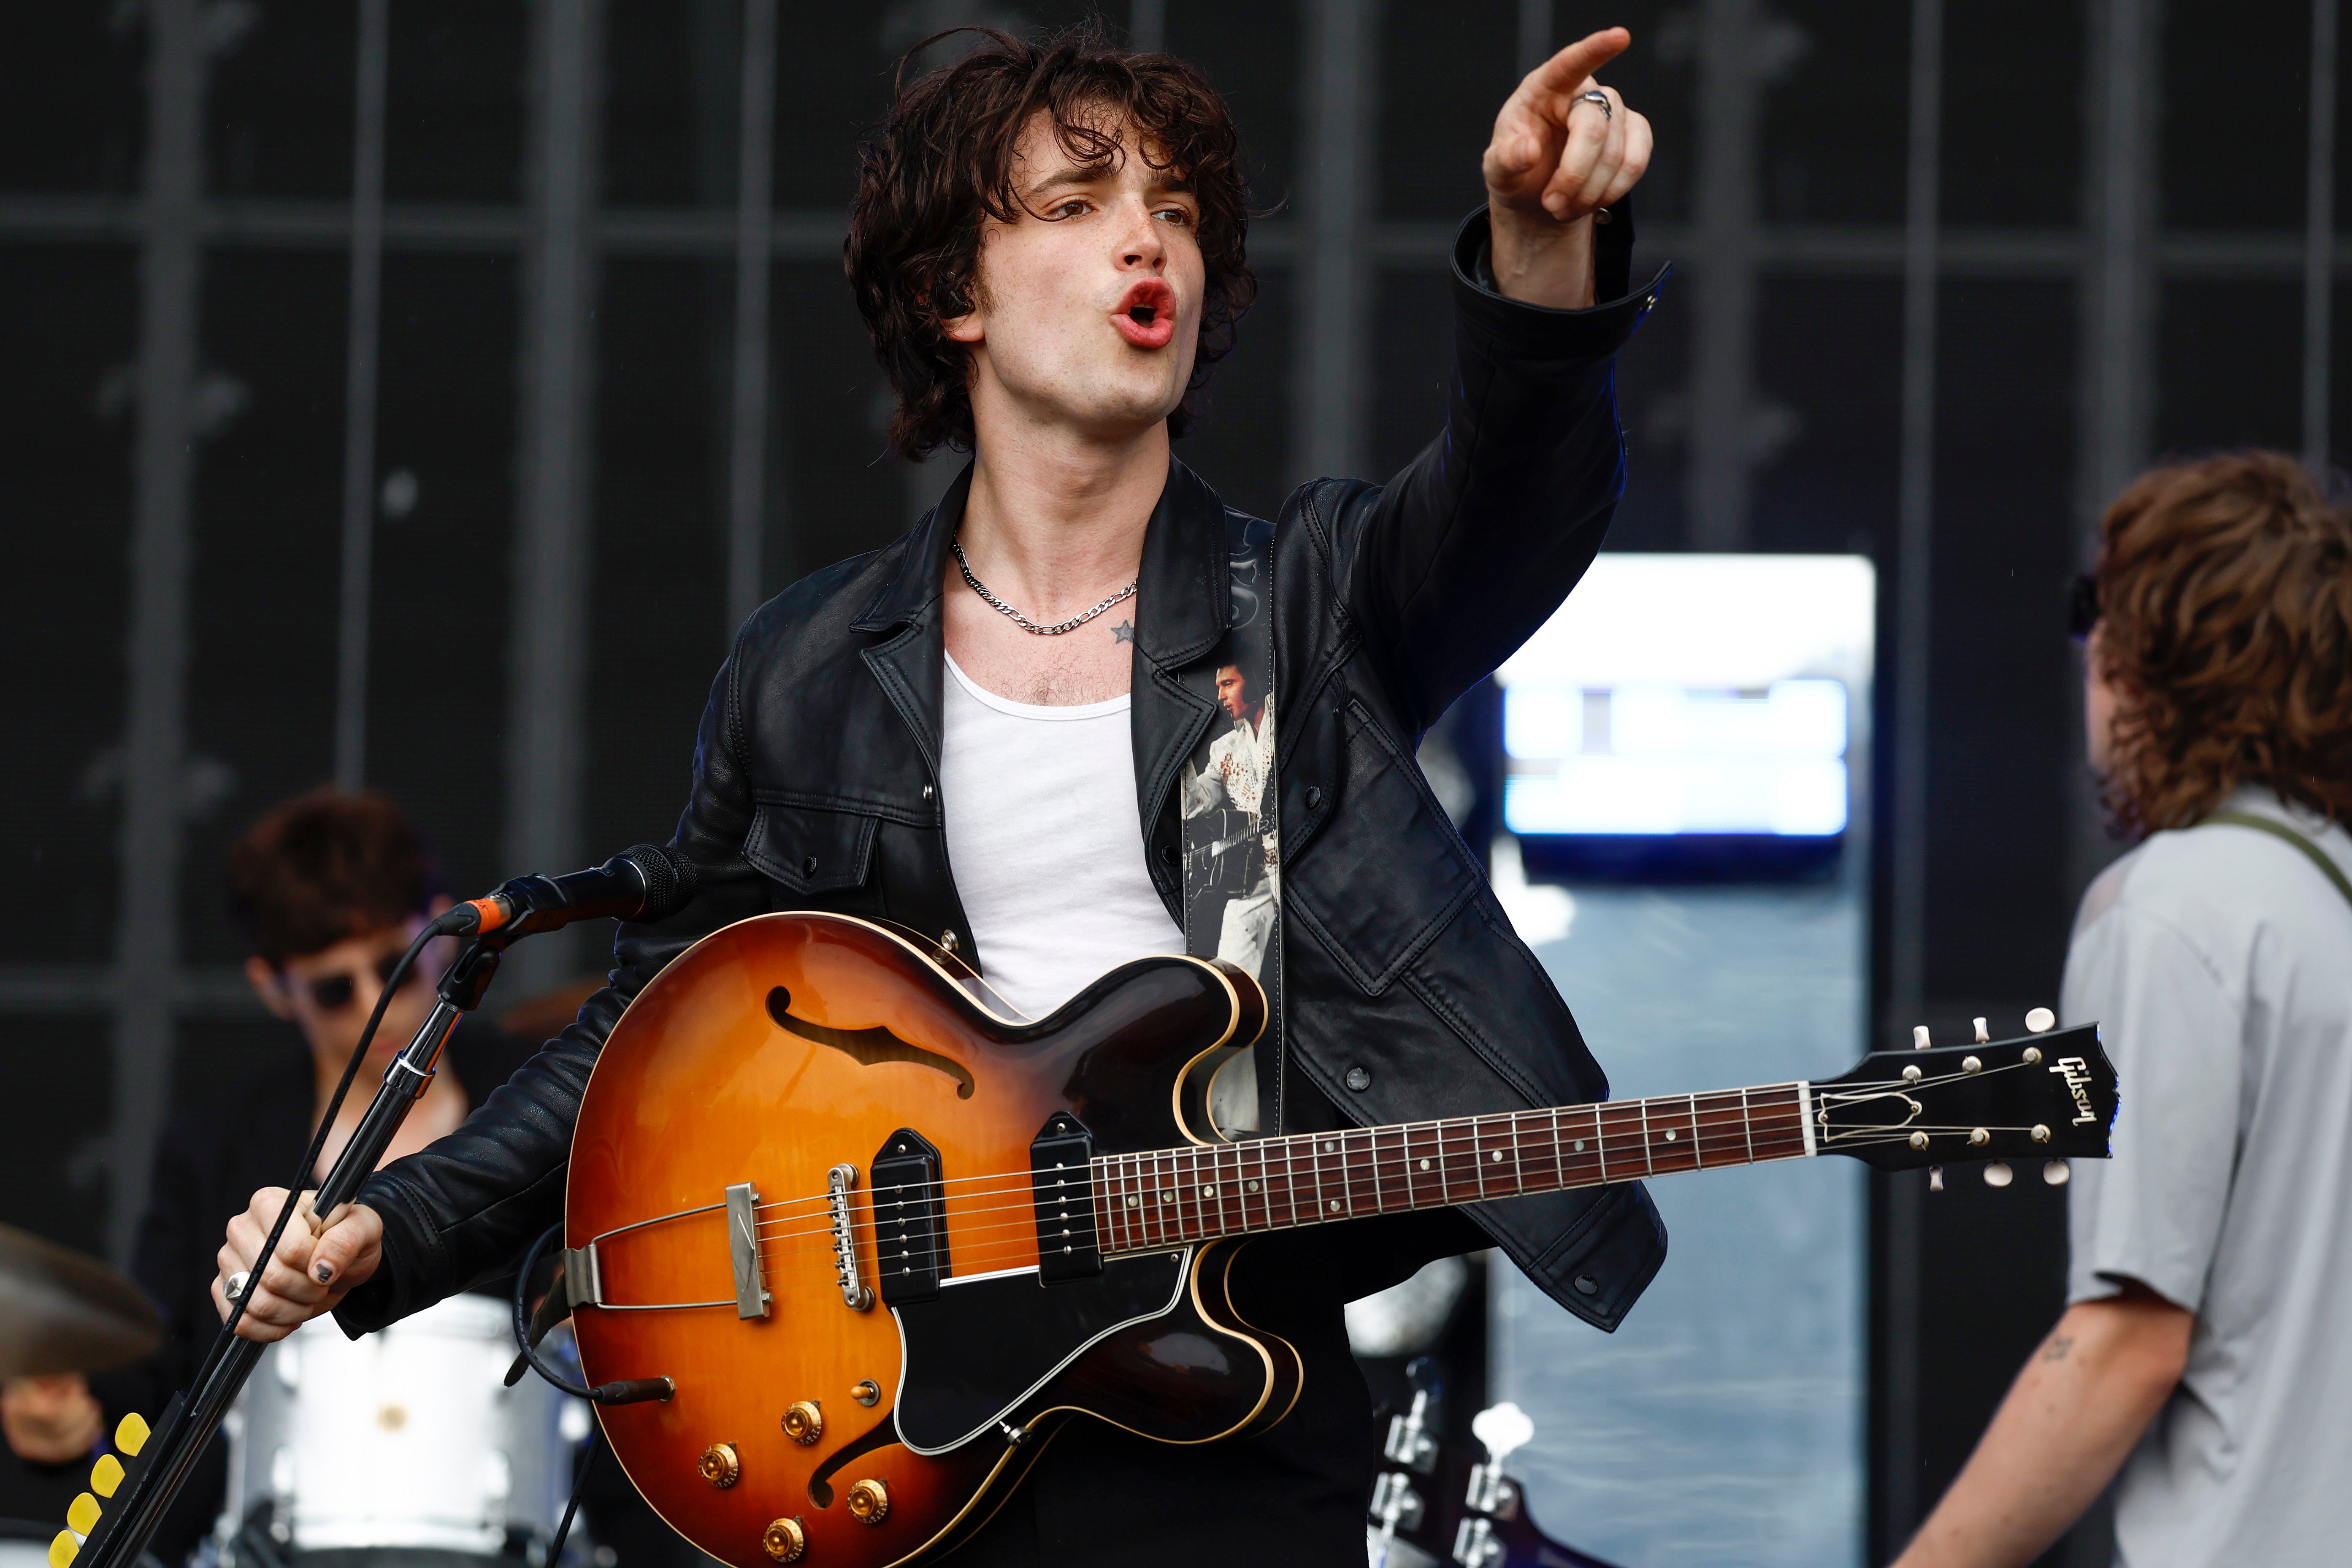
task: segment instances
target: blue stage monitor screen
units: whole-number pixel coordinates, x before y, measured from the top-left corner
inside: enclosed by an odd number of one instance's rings
[[[1545,837],[1666,837],[1835,839],[1851,819],[1853,751],[1868,697],[1875,588],[1872,564],[1863,556],[1602,554],[1562,609],[1502,668],[1506,827],[1517,836]]]

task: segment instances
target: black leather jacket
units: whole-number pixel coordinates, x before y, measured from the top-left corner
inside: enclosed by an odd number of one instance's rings
[[[1568,312],[1508,301],[1490,288],[1484,212],[1466,222],[1454,246],[1456,363],[1444,429],[1389,486],[1320,479],[1293,492],[1276,520],[1274,570],[1289,1064],[1285,1130],[1414,1121],[1605,1099],[1608,1085],[1552,983],[1512,928],[1413,761],[1423,731],[1555,611],[1596,554],[1623,483],[1612,356],[1655,302],[1657,283],[1629,292],[1631,214],[1600,231],[1601,307]],[[914,531],[880,551],[814,573],[764,605],[744,625],[713,688],[698,738],[692,793],[673,842],[702,869],[698,900],[667,923],[621,928],[611,985],[457,1132],[374,1175],[360,1194],[385,1222],[384,1267],[340,1309],[347,1331],[376,1328],[498,1269],[560,1214],[572,1122],[594,1056],[628,999],[670,959],[719,925],[773,910],[816,909],[887,918],[928,933],[955,933],[962,955],[986,970],[957,898],[938,795],[943,674],[941,583],[969,474]],[[1131,711],[1138,803],[1151,877],[1180,925],[1177,772],[1216,710],[1176,673],[1213,651],[1229,607],[1223,508],[1205,482],[1175,462],[1145,539],[1136,618]],[[1464,1211],[1558,1302],[1595,1324],[1612,1329],[1664,1261],[1664,1231],[1643,1187],[1633,1184],[1475,1205]],[[1430,1256],[1481,1244],[1474,1230],[1366,1222],[1391,1242],[1364,1284],[1401,1278]]]

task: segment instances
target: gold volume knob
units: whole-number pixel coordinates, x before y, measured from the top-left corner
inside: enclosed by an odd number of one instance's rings
[[[887,1516],[891,1503],[885,1483],[878,1479],[864,1479],[854,1482],[846,1493],[846,1506],[852,1517],[863,1524],[878,1525]]]
[[[699,1458],[698,1468],[700,1476],[716,1489],[724,1489],[734,1486],[740,1477],[740,1461],[735,1446],[730,1443],[719,1443],[708,1447]]]
[[[798,1444],[805,1446],[816,1443],[823,1434],[824,1423],[819,1406],[815,1402],[803,1400],[790,1405],[781,1419],[783,1433]]]
[[[790,1563],[800,1560],[806,1548],[805,1530],[799,1518],[776,1519],[767,1526],[762,1537],[762,1545],[768,1555],[778,1563]]]

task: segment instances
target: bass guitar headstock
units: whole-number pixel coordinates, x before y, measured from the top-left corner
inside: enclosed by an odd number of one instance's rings
[[[2110,1131],[2118,1103],[2118,1076],[2102,1049],[2095,1023],[2054,1031],[2046,1026],[2047,1013],[2038,1008],[2028,1024],[2044,1024],[2041,1030],[1998,1042],[1982,1038],[1967,1046],[1931,1047],[1923,1027],[1914,1050],[1873,1052],[1843,1076],[1811,1085],[1811,1134],[1817,1152],[1849,1154],[1884,1171],[1906,1170],[1969,1161],[2044,1160],[2053,1184],[2064,1181],[2063,1160],[2108,1157]],[[2005,1185],[2006,1164],[1987,1167],[1990,1181]]]
[[[1416,1392],[1409,1410],[1391,1417],[1367,1520],[1369,1557],[1375,1568],[1613,1568],[1612,1564],[1548,1536],[1532,1519],[1519,1484],[1505,1473],[1505,1460],[1534,1436],[1533,1423],[1514,1403],[1496,1405],[1473,1417],[1471,1441],[1454,1440],[1436,1429],[1432,1398],[1435,1379],[1429,1358],[1421,1358],[1407,1368]]]

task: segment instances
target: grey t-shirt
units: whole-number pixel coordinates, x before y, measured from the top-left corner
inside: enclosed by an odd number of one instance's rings
[[[2067,1022],[2097,1020],[2122,1086],[2112,1161],[2077,1163],[2071,1194],[2070,1301],[2106,1298],[2132,1279],[2196,1314],[2185,1375],[2122,1471],[2117,1500],[2117,1561],[2129,1568],[2352,1562],[2352,907],[2295,847],[2252,828],[2212,826],[2156,835],[2105,871],[2085,893],[2068,954],[2061,1008]],[[2284,808],[2269,792],[2241,791],[2229,805],[2290,822],[2352,874],[2352,841],[2341,828]]]

